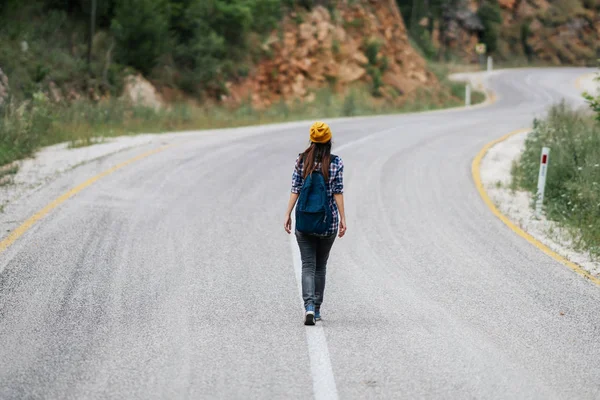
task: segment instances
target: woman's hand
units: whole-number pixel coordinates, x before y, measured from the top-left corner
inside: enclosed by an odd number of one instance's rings
[[[334,194],[334,199],[338,207],[340,219],[339,230],[338,234],[339,238],[341,238],[345,235],[347,227],[346,223],[345,214],[345,210],[343,194],[339,193],[340,194]]]
[[[298,200],[299,194],[295,193],[291,193],[286,214],[285,213],[286,216],[284,220],[284,228],[287,233],[290,234],[292,229],[291,215],[297,200]]]
[[[284,227],[285,231],[289,234],[291,234],[292,225],[291,216],[292,215],[288,214],[285,219],[284,222]]]
[[[340,220],[340,224],[338,236],[341,238],[345,235],[347,228],[345,218],[344,218]]]

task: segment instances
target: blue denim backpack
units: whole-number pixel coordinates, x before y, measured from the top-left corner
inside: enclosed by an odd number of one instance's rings
[[[332,217],[328,199],[326,182],[323,174],[319,171],[314,171],[312,174],[308,175],[304,182],[301,190],[296,208],[296,228],[299,232],[307,234],[324,234],[329,228]]]

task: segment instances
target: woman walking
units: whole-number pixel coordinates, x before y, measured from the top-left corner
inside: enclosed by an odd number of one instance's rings
[[[310,146],[297,157],[293,174],[291,193],[284,223],[285,231],[290,234],[292,229],[291,214],[296,204],[296,226],[295,233],[302,258],[302,288],[305,311],[304,325],[313,325],[320,319],[326,278],[326,267],[330,251],[336,236],[343,237],[346,232],[346,225],[343,195],[343,163],[341,157],[331,154],[332,136],[330,128],[326,123],[316,122],[310,129]]]

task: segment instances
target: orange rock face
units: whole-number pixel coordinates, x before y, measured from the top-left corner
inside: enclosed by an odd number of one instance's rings
[[[517,2],[517,0],[498,0],[498,2],[501,8],[508,9],[512,10]]]
[[[394,0],[362,0],[353,2],[339,1],[333,15],[324,7],[318,6],[307,12],[285,17],[279,29],[265,42],[271,57],[259,62],[246,79],[230,84],[230,95],[225,101],[235,104],[250,98],[254,106],[259,108],[268,106],[277,102],[294,100],[309,101],[314,98],[314,91],[329,85],[340,91],[357,82],[372,83],[374,70],[379,71],[382,83],[381,93],[408,94],[420,88],[435,87],[439,86],[437,79],[426,67],[426,62],[410,45],[404,23]]]

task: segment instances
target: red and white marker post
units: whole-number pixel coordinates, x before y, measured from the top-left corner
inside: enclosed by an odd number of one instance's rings
[[[536,206],[536,214],[538,218],[541,217],[543,204],[545,187],[548,167],[550,148],[546,147],[543,147],[540,162],[540,167],[538,180]]]

